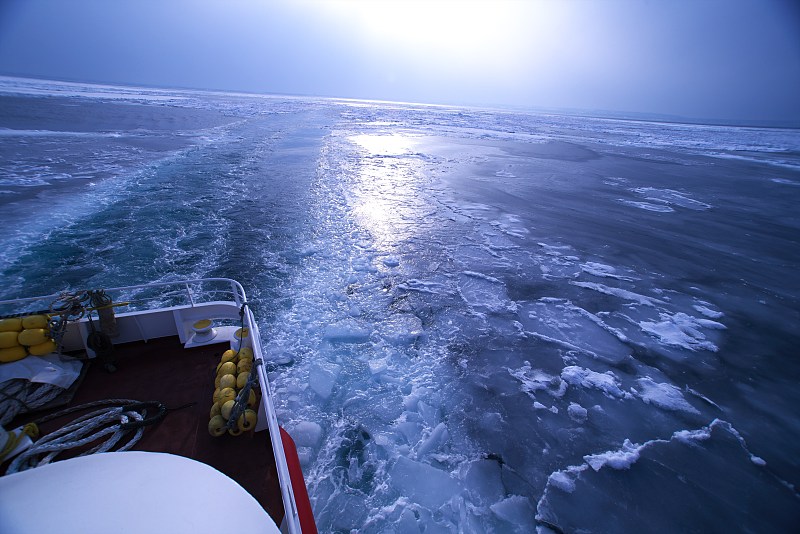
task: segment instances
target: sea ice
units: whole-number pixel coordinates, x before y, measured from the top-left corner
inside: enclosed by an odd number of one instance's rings
[[[323,338],[332,343],[363,343],[369,341],[371,331],[358,321],[352,318],[348,318],[333,324],[327,325],[324,332]]]
[[[584,460],[591,466],[594,471],[599,471],[604,465],[617,470],[628,469],[639,459],[641,450],[645,446],[631,443],[627,438],[620,449],[597,454],[584,456]]]
[[[444,443],[448,440],[448,430],[443,422],[437,425],[426,439],[421,442],[417,450],[416,456],[421,459],[431,452],[435,451]]]
[[[415,342],[423,333],[423,328],[422,321],[414,315],[410,314],[393,314],[386,319],[380,326],[379,330],[383,338],[389,343],[395,345],[409,345]]]
[[[383,264],[388,267],[396,267],[400,265],[400,261],[397,257],[393,256],[388,256],[382,259],[383,263]]]
[[[588,369],[577,366],[568,366],[563,369],[561,373],[561,378],[570,385],[597,389],[601,391],[609,398],[629,398],[632,396],[621,389],[619,381],[612,371],[608,371],[601,373],[595,372]]]
[[[298,447],[303,447],[314,448],[318,447],[321,442],[323,434],[323,430],[319,424],[309,421],[299,421],[290,430],[293,439]]]
[[[462,490],[460,483],[446,472],[424,463],[418,462],[400,455],[390,471],[390,475],[393,485],[400,493],[415,502],[432,510],[438,509]]]
[[[506,311],[514,311],[515,307],[513,301],[509,301],[505,286],[500,280],[483,274],[470,271],[464,271],[459,280],[459,291],[464,301],[470,306],[475,308],[484,309],[490,312],[498,313]]]
[[[704,349],[715,353],[718,349],[715,344],[707,340],[700,327],[715,329],[726,329],[723,324],[706,319],[698,319],[682,312],[671,315],[664,313],[660,313],[661,322],[642,321],[638,323],[640,328],[644,331],[659,339],[664,344],[688,349],[694,351]]]
[[[580,265],[582,271],[594,276],[610,278],[628,281],[632,281],[633,278],[617,274],[616,268],[608,265],[596,262],[586,262]]]
[[[477,503],[485,505],[499,501],[504,497],[506,490],[502,481],[502,471],[498,462],[493,460],[485,459],[480,459],[468,464],[463,481],[465,486],[468,491],[474,498]]]
[[[671,207],[667,205],[659,204],[654,204],[646,202],[634,201],[623,199],[618,199],[618,201],[624,204],[644,210],[655,212],[665,213],[674,212],[675,210]]]
[[[584,471],[589,467],[585,464],[582,465],[570,466],[562,470],[556,471],[551,474],[548,479],[548,485],[551,485],[566,493],[571,493],[576,489],[575,479]]]
[[[568,408],[568,414],[571,419],[576,422],[581,423],[585,422],[588,417],[588,413],[587,410],[577,403],[571,402]]]
[[[602,293],[618,297],[622,299],[635,302],[639,304],[650,306],[654,306],[658,300],[651,297],[649,297],[620,288],[611,287],[601,284],[590,282],[585,282],[571,281],[570,284],[580,287],[593,290]]]
[[[526,334],[557,344],[569,350],[579,352],[613,363],[620,362],[629,356],[630,348],[620,341],[621,334],[610,329],[596,316],[574,305],[570,301],[548,298],[532,303],[519,303],[518,308],[518,317],[525,329]]]
[[[518,495],[512,495],[503,500],[490,506],[491,511],[499,517],[512,525],[516,532],[532,532],[535,527],[534,515],[534,511],[530,504],[528,498]]]
[[[333,388],[341,370],[340,365],[324,361],[316,361],[311,366],[309,373],[309,385],[316,394],[323,399],[327,399],[331,396]]]
[[[694,407],[685,400],[680,390],[676,387],[667,383],[657,383],[648,377],[637,379],[639,390],[632,389],[633,392],[645,402],[666,410],[675,411],[682,411],[696,414],[700,413]]]
[[[695,210],[706,210],[711,208],[710,205],[690,198],[684,194],[674,190],[668,189],[658,189],[650,187],[641,187],[639,188],[634,188],[633,191],[644,196],[648,200],[662,203],[667,205],[672,204],[685,208]]]
[[[712,319],[718,319],[723,317],[724,315],[722,312],[711,309],[708,307],[700,305],[693,305],[694,309],[706,317]]]
[[[376,375],[381,373],[387,370],[388,366],[387,362],[389,358],[378,358],[380,359],[369,360],[368,365],[371,375]]]
[[[521,389],[533,399],[537,391],[543,391],[557,398],[562,398],[568,385],[557,376],[550,375],[539,369],[532,369],[529,362],[525,362],[523,366],[518,369],[512,369],[506,368],[508,372],[522,383]]]

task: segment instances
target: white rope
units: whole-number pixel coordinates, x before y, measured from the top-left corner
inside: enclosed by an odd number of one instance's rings
[[[13,379],[0,384],[0,425],[6,426],[18,415],[46,405],[65,390],[55,385],[43,383],[33,383],[23,379]]]
[[[80,417],[71,423],[43,437],[13,460],[6,474],[10,474],[50,463],[57,455],[65,451],[92,443],[103,437],[108,436],[103,442],[78,456],[107,452],[117,445],[127,435],[131,434],[133,429],[124,429],[120,427],[132,421],[142,421],[147,413],[143,410],[141,414],[124,406],[116,406],[95,411]],[[132,447],[142,436],[145,427],[139,426],[126,443],[115,450],[124,451]]]

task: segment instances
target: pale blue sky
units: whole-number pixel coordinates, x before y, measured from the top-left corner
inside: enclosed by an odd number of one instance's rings
[[[0,73],[87,81],[440,103],[504,105],[661,113],[697,118],[800,121],[800,8],[791,0],[603,0],[481,1],[235,0],[4,0],[0,5]]]

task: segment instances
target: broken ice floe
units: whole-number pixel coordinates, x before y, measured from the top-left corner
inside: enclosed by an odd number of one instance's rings
[[[695,210],[706,210],[711,208],[711,205],[695,200],[683,193],[670,189],[660,189],[649,187],[640,187],[632,189],[632,191],[641,195],[647,200],[661,203],[665,205],[674,205],[685,208]]]
[[[605,294],[618,297],[625,300],[648,306],[653,306],[660,301],[657,299],[619,288],[607,286],[599,283],[588,282],[570,281],[570,284],[595,291]]]
[[[567,387],[567,383],[562,381],[560,377],[551,375],[539,369],[532,369],[529,362],[525,362],[523,366],[518,369],[512,369],[506,368],[509,373],[520,381],[522,385],[522,391],[528,394],[530,397],[535,399],[535,393],[539,391],[543,391],[554,397],[558,398],[563,397]]]
[[[701,305],[693,305],[694,309],[706,317],[712,319],[718,319],[724,316],[722,312],[711,309],[709,307]]]
[[[649,202],[634,201],[625,199],[618,199],[619,202],[624,204],[644,210],[649,211],[663,213],[668,213],[676,211],[671,207],[667,205],[659,204],[647,203]]]
[[[516,310],[516,305],[507,295],[505,284],[501,281],[493,277],[480,273],[469,271],[464,271],[459,278],[459,291],[462,298],[470,307],[481,309],[491,312],[497,313],[506,312],[512,312]]]
[[[600,390],[604,395],[610,398],[631,398],[632,395],[622,390],[618,379],[610,370],[603,373],[594,372],[588,369],[577,366],[567,366],[562,370],[561,375],[562,380],[571,385]]]
[[[668,383],[657,383],[648,377],[644,377],[637,380],[639,389],[632,389],[633,393],[645,402],[666,410],[677,411],[682,411],[699,415],[699,411],[686,401],[683,396],[680,389]]]
[[[577,423],[581,423],[585,422],[588,417],[588,411],[583,407],[577,403],[571,402],[568,407],[567,411],[570,418]]]
[[[605,361],[615,363],[621,361],[629,356],[631,350],[625,344],[625,335],[607,325],[595,315],[563,299],[544,298],[532,303],[518,303],[518,317],[527,334],[549,342],[555,343],[569,350],[580,352]]]
[[[635,278],[618,274],[616,268],[612,266],[596,262],[586,262],[580,265],[581,270],[586,273],[598,277],[611,278],[626,281],[633,281]]]
[[[638,323],[641,329],[659,340],[662,344],[688,349],[694,351],[702,349],[714,352],[718,350],[717,345],[707,339],[701,328],[720,330],[727,328],[721,323],[705,319],[696,318],[681,312],[673,314],[665,313],[659,313],[661,321],[642,321]]]

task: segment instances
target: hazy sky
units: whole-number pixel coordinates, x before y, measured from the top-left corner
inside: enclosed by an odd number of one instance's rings
[[[137,0],[0,0],[0,73],[88,81],[457,104],[488,104],[651,112],[696,117],[800,121],[800,8],[795,0],[624,0],[460,1]]]

